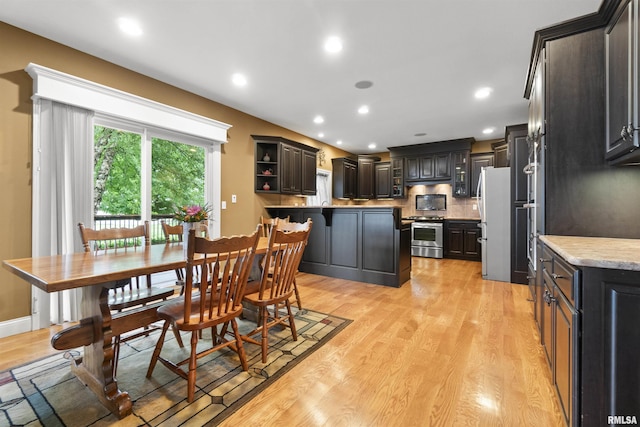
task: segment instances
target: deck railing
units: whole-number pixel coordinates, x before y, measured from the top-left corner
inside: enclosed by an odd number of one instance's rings
[[[132,228],[138,226],[143,222],[140,215],[97,215],[94,217],[95,227],[96,230],[111,228],[123,228],[121,227]],[[177,225],[181,222],[173,218],[173,215],[152,215],[152,218],[150,222],[150,234],[151,244],[160,244],[165,242],[165,240],[160,221],[163,220],[170,225]]]

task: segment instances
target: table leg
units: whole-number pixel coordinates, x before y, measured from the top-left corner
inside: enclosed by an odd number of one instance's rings
[[[128,393],[118,390],[117,380],[113,377],[114,351],[112,346],[111,313],[108,306],[108,290],[100,284],[83,288],[81,308],[82,317],[93,319],[94,330],[93,337],[93,343],[84,347],[84,354],[82,358],[72,362],[72,370],[78,378],[90,388],[110,411],[120,419],[132,413],[132,403]]]

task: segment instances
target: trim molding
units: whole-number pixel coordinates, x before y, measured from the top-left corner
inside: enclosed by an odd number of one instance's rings
[[[8,320],[9,321],[0,322],[0,338],[2,338],[21,333],[25,332],[29,332],[32,330],[31,325],[31,316],[27,316]]]
[[[590,14],[579,17],[548,27],[539,30],[534,33],[534,38],[529,67],[527,73],[527,79],[525,85],[524,98],[529,99],[532,87],[537,64],[541,51],[545,47],[546,42],[576,34],[588,31],[606,26],[611,20],[616,10],[622,6],[627,0],[603,0],[598,11]]]
[[[83,108],[112,117],[141,123],[157,128],[186,134],[218,143],[227,143],[227,131],[231,125],[144,98],[32,63],[31,63],[24,70],[33,78],[33,98],[44,98]]]

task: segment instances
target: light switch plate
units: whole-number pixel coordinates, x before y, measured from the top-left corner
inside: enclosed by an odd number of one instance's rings
[[[233,194],[232,197],[232,203],[236,203],[237,202],[237,198],[235,194]]]

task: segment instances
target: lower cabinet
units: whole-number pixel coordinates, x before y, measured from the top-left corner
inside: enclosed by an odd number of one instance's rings
[[[544,246],[538,264],[537,273],[539,284],[536,288],[537,293],[542,293],[536,313],[540,327],[540,336],[545,356],[550,367],[553,386],[567,426],[596,427],[611,425],[637,425],[640,421],[640,364],[638,360],[640,347],[640,271],[619,270],[591,267],[574,267],[555,252]]]
[[[479,220],[445,220],[444,229],[444,256],[448,258],[463,259],[477,261],[481,261],[481,246],[477,239],[481,237],[481,232],[478,226]]]

